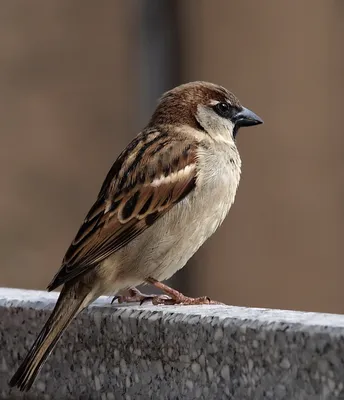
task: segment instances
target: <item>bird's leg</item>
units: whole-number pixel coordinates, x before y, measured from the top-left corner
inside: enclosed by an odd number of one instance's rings
[[[172,305],[176,304],[185,305],[200,305],[204,304],[219,305],[223,304],[223,303],[211,300],[208,296],[194,298],[188,297],[184,295],[176,290],[160,282],[153,278],[148,278],[146,282],[153,285],[157,288],[163,291],[166,295],[149,294],[145,294],[141,292],[135,287],[129,288],[129,296],[118,295],[113,298],[112,303],[116,300],[120,303],[125,303],[138,302],[142,304],[147,301],[151,301],[155,305]]]
[[[116,300],[121,304],[122,303],[140,302],[138,303],[142,304],[147,301],[151,301],[153,302],[154,297],[160,297],[162,301],[163,300],[167,300],[166,301],[170,299],[168,296],[164,295],[157,295],[151,294],[151,295],[140,292],[136,287],[133,287],[128,290],[129,294],[129,296],[119,295],[114,296],[114,297],[111,302],[112,305]]]
[[[197,298],[192,298],[186,296],[174,289],[160,282],[153,278],[148,278],[145,282],[152,284],[157,288],[161,290],[169,296],[167,299],[166,296],[161,296],[157,295],[151,298],[153,304],[162,304],[169,305],[173,304],[190,305],[213,304],[224,304],[219,302],[211,300],[210,298],[206,296]]]

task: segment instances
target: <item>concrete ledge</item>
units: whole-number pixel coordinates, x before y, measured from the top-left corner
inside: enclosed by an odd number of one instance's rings
[[[344,399],[344,316],[338,315],[219,306],[111,306],[107,297],[101,298],[74,321],[43,368],[32,390],[27,394],[8,388],[7,383],[32,343],[56,301],[57,294],[13,289],[0,289],[0,399],[99,399],[103,400],[124,399],[239,399]]]

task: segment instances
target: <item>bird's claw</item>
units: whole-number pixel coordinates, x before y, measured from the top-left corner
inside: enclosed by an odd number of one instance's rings
[[[153,305],[223,305],[223,303],[211,300],[208,296],[206,296],[195,298],[185,296],[177,291],[173,291],[173,294],[169,295],[144,294],[134,287],[134,288],[129,289],[129,296],[123,296],[117,295],[112,299],[111,304],[112,304],[117,300],[119,304],[124,303],[138,303],[141,305],[149,301],[151,301]]]
[[[181,294],[175,300],[174,304],[185,305],[223,305],[223,303],[212,300],[207,296],[200,297],[196,298],[188,297]]]
[[[152,295],[145,294],[141,292],[136,288],[132,288],[130,289],[129,290],[129,296],[125,296],[119,295],[114,296],[111,302],[112,305],[116,300],[117,300],[119,304],[126,303],[140,303],[140,305],[142,305],[147,302],[150,301],[155,305],[162,304],[168,304],[163,302],[168,301],[174,301],[169,296],[165,295],[158,295],[150,294]]]

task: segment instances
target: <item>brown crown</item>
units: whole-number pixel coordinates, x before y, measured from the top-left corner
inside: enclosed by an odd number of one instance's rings
[[[198,104],[209,105],[212,100],[216,100],[221,102],[228,101],[234,106],[241,107],[241,104],[234,94],[223,87],[207,82],[197,81],[181,85],[163,94],[153,115],[150,121],[149,126],[165,124],[175,124],[182,125],[186,124],[196,128],[200,128],[195,117]]]

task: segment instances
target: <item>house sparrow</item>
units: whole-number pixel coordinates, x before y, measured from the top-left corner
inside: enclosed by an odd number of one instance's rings
[[[165,93],[161,98],[146,128],[133,139],[116,160],[105,179],[96,201],[90,210],[64,258],[60,269],[48,287],[49,291],[63,285],[57,304],[25,359],[9,383],[23,391],[30,388],[43,364],[74,317],[98,297],[105,294],[115,294],[124,289],[130,289],[131,296],[119,300],[142,300],[145,296],[134,287],[143,283],[152,284],[166,292],[170,297],[155,296],[152,303],[210,304],[207,297],[192,299],[161,283],[182,268],[203,243],[211,236],[223,221],[234,201],[241,173],[241,161],[235,142],[239,127],[259,124],[263,122],[257,115],[242,106],[237,98],[225,88],[206,82],[194,82],[179,86]]]

